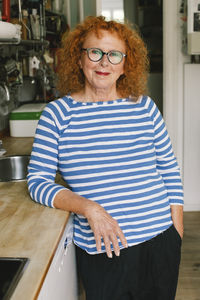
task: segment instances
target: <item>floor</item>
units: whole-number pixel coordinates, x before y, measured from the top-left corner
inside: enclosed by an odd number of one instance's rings
[[[180,269],[179,281],[178,286],[176,300],[200,300],[200,212],[184,212],[184,237],[182,247],[182,259]]]
[[[176,300],[200,300],[200,212],[184,212],[184,237],[182,245],[182,257],[180,269],[179,279]],[[85,300],[84,292],[81,288],[81,292],[79,300]]]

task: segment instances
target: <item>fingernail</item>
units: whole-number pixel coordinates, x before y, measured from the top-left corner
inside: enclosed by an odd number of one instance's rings
[[[120,251],[116,253],[116,256],[120,256]]]
[[[110,258],[112,258],[112,253],[109,253],[108,256]]]
[[[128,244],[125,244],[125,247],[128,248]]]

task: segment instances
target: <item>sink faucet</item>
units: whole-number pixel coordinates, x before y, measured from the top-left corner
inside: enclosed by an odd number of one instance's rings
[[[1,156],[6,153],[6,151],[3,147],[3,143],[1,139],[0,141],[0,156]]]

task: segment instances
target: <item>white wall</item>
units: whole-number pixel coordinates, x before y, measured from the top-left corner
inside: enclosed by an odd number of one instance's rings
[[[200,210],[199,183],[200,185],[200,128],[200,97],[199,90],[200,68],[200,64],[185,64],[184,69],[184,129],[184,180],[185,202],[185,210]]]
[[[181,23],[179,11],[180,7],[181,0],[163,0],[163,65],[163,110],[164,116],[173,145],[174,150],[178,160],[181,170],[183,170],[183,102],[184,93],[183,95],[184,76],[183,78],[184,70],[184,63],[189,61],[191,59],[182,53],[182,42]]]

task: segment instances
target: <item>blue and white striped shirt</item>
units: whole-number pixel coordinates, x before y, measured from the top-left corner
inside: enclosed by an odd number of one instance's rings
[[[32,199],[47,206],[54,207],[53,202],[56,195],[59,191],[66,188],[55,183],[56,172],[59,171],[73,192],[98,203],[103,206],[112,217],[117,220],[130,246],[149,240],[168,228],[172,223],[170,205],[176,204],[183,205],[183,193],[179,169],[173,153],[172,146],[162,117],[154,102],[147,96],[140,97],[138,101],[134,102],[129,99],[118,99],[113,101],[87,102],[77,102],[69,96],[48,103],[44,110],[38,123],[29,166],[28,185]],[[93,233],[85,217],[74,214],[74,243],[91,254],[96,254],[97,250]],[[102,240],[102,252],[106,251]],[[120,248],[124,247],[119,240]]]

